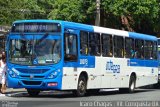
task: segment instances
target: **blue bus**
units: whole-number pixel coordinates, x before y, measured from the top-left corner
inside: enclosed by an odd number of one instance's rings
[[[10,88],[23,88],[27,89],[29,95],[34,96],[38,95],[41,91],[48,90],[60,90],[73,91],[73,94],[77,96],[83,96],[88,93],[92,93],[99,92],[100,89],[115,88],[119,88],[120,91],[134,92],[135,88],[142,86],[158,83],[158,65],[157,38],[151,35],[142,34],[138,33],[106,28],[71,22],[56,20],[20,20],[13,22],[11,31],[8,35],[7,42],[7,86]]]

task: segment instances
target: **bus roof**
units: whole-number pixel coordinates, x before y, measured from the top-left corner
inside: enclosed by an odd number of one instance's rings
[[[150,40],[157,41],[157,37],[150,35],[138,33],[125,31],[116,29],[101,27],[89,25],[80,23],[65,21],[59,20],[55,20],[39,19],[35,19],[31,20],[19,20],[12,23],[18,23],[33,22],[55,22],[63,24],[65,26],[70,27],[75,29],[79,29],[87,31],[89,31],[94,32],[92,31],[99,33],[103,33],[113,35],[123,36],[128,37],[140,39],[146,40]]]
[[[63,21],[64,25],[70,27],[77,29],[80,28],[81,30],[85,30],[92,31],[92,30],[97,33],[103,33],[113,35],[123,36],[128,37],[140,39],[147,40],[157,41],[157,37],[156,37],[152,35],[143,34],[134,32],[130,32],[116,29],[101,27],[95,26],[84,24],[71,22],[65,21]]]
[[[153,36],[154,35],[141,34],[142,33],[129,32],[129,37],[138,38],[139,39],[148,40],[157,41],[157,37]]]
[[[93,31],[93,27],[94,26],[85,24],[72,22],[65,21],[61,22],[65,25],[64,26],[70,27],[75,29],[79,29],[87,31],[89,31],[93,32],[94,30]]]
[[[98,33],[103,33],[112,35],[123,36],[128,37],[129,36],[127,31],[120,30],[116,29],[106,28],[102,27],[94,26],[94,31]]]
[[[93,31],[97,33],[102,33],[114,35],[125,36],[129,36],[127,31],[120,30],[108,28],[95,26],[84,24],[71,22],[65,21],[63,22],[65,26],[72,27],[76,29],[80,28],[82,30]]]

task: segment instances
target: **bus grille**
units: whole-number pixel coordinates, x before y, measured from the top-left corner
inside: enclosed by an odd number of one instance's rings
[[[27,69],[21,68],[17,68],[15,69],[22,73],[26,73],[31,74],[29,73],[36,74],[41,74],[46,72],[51,69]]]
[[[28,85],[41,85],[41,81],[23,81],[22,80],[23,84]]]
[[[20,75],[20,77],[25,78],[30,78],[30,76]],[[40,79],[45,77],[43,76],[34,76],[34,78],[39,78]]]

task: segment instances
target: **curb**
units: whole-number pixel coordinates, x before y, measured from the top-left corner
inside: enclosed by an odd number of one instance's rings
[[[23,88],[16,89],[12,88],[7,88],[5,93],[9,93],[20,92],[26,92],[27,90]]]

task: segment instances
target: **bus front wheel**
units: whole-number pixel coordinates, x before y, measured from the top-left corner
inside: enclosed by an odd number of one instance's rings
[[[86,76],[81,75],[79,78],[77,88],[77,90],[74,90],[73,93],[75,96],[80,97],[84,96],[86,93],[87,81],[85,77]]]
[[[40,92],[40,90],[31,89],[27,89],[28,94],[31,96],[38,96]]]

